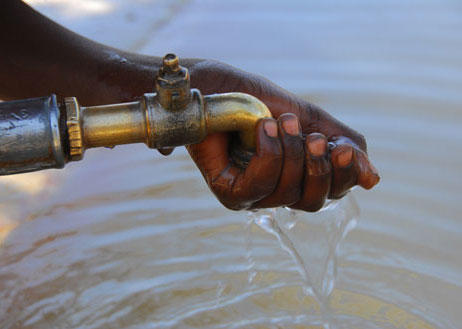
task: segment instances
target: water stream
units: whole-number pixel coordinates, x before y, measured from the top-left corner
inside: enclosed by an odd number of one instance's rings
[[[286,208],[277,208],[249,213],[249,220],[247,226],[247,244],[249,267],[249,284],[256,275],[255,264],[256,256],[252,255],[252,224],[256,225],[265,231],[275,236],[280,245],[293,260],[302,279],[302,289],[305,294],[314,298],[319,306],[320,320],[314,321],[309,325],[321,325],[326,329],[336,329],[335,321],[329,307],[329,298],[334,288],[337,274],[338,254],[342,241],[350,231],[356,227],[359,214],[359,208],[353,196],[349,196],[341,201],[331,201],[318,213],[309,215]]]

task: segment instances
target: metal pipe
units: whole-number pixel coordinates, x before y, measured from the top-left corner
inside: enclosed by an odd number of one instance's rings
[[[116,145],[145,142],[150,148],[157,148],[177,146],[198,143],[204,139],[207,134],[219,132],[238,132],[243,149],[251,150],[255,149],[255,126],[258,120],[265,117],[272,117],[266,106],[256,98],[250,95],[242,93],[232,93],[209,95],[203,97],[197,89],[192,89],[190,102],[182,111],[170,111],[166,109],[159,103],[157,93],[145,93],[140,101],[135,102],[89,107],[81,107],[75,98],[66,98],[65,102],[67,107],[68,123],[72,160],[79,160],[86,149],[98,147],[112,147]]]
[[[146,128],[146,119],[143,112],[141,111],[139,102],[130,102],[132,103],[119,104],[115,107],[110,105],[90,107],[85,108],[83,115],[85,119],[83,122],[83,142],[88,148],[93,147],[111,146],[125,144],[145,142],[146,138],[145,134]]]
[[[235,131],[239,133],[240,146],[235,157],[238,163],[245,164],[249,155],[255,148],[255,125],[262,118],[271,117],[271,113],[263,103],[253,96],[241,93],[231,93],[202,96],[199,90],[189,88],[189,75],[187,70],[178,65],[178,58],[170,53],[164,59],[164,63],[156,79],[157,93],[145,93],[139,101],[108,105],[84,107],[80,105],[75,97],[65,98],[63,106],[59,107],[54,96],[28,100],[0,103],[0,174],[5,175],[49,168],[62,168],[67,161],[81,160],[86,149],[98,147],[111,147],[122,144],[145,143],[151,148],[169,147],[199,143],[210,133]],[[12,118],[17,118],[19,125],[12,124]]]
[[[52,96],[36,98],[18,101],[4,102],[0,102],[0,175],[5,175],[39,170],[51,168],[63,168],[66,161],[66,156],[64,151],[65,145],[65,133],[60,125],[63,121],[57,103],[56,98],[53,94]]]

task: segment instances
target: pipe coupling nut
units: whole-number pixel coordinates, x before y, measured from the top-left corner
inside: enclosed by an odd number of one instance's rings
[[[67,117],[66,122],[68,132],[69,140],[69,157],[71,161],[77,161],[82,159],[85,150],[83,140],[83,133],[81,116],[80,111],[80,107],[76,98],[74,97],[66,97],[64,101],[66,110]]]

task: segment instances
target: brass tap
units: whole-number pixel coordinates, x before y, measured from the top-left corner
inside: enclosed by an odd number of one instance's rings
[[[155,83],[157,93],[147,93],[142,96],[141,100],[133,102],[99,106],[81,107],[75,97],[65,98],[71,160],[80,160],[83,156],[85,149],[97,147],[112,147],[116,145],[142,142],[147,144],[149,148],[160,148],[199,143],[210,133],[235,131],[239,133],[240,138],[243,149],[251,151],[255,149],[255,125],[259,119],[272,116],[266,105],[253,96],[242,93],[231,93],[202,96],[199,90],[190,88],[190,80],[188,70],[180,66],[178,57],[173,54],[167,54],[163,59],[163,64],[158,73]]]
[[[238,164],[245,165],[255,148],[255,125],[262,118],[271,117],[269,110],[261,101],[251,95],[240,93],[231,93],[202,96],[199,90],[190,88],[190,80],[188,70],[180,66],[178,57],[173,54],[167,54],[155,80],[156,93],[146,93],[138,101],[108,105],[84,107],[79,105],[78,100],[74,97],[65,98],[64,105],[57,104],[55,95],[32,99],[0,103],[0,175],[14,174],[51,168],[63,168],[66,162],[81,160],[86,149],[100,147],[113,147],[121,144],[144,143],[151,148],[171,147],[199,143],[210,133],[223,132],[238,132],[240,145],[232,149],[232,156]],[[61,120],[64,113],[66,120]]]

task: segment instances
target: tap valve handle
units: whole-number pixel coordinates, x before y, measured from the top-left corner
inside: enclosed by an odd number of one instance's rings
[[[185,109],[191,101],[190,78],[189,73],[187,69],[179,65],[179,58],[174,54],[166,54],[163,59],[162,65],[158,72],[155,82],[155,86],[157,93],[159,102],[162,106],[164,108],[169,111],[181,111]]]

